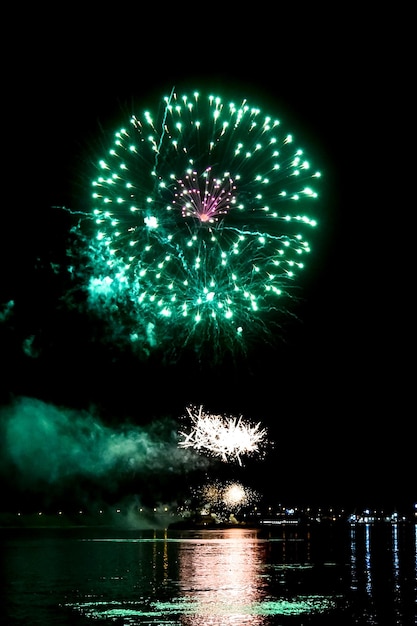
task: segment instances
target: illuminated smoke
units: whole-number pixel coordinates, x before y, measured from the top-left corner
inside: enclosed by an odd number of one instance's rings
[[[0,411],[1,455],[0,474],[11,472],[15,491],[22,489],[24,493],[37,493],[48,498],[61,493],[72,494],[84,488],[92,497],[99,499],[100,491],[117,493],[126,483],[130,488],[145,489],[157,498],[157,488],[170,490],[172,496],[172,481],[178,483],[178,476],[207,466],[208,460],[187,450],[179,450],[177,444],[176,421],[162,418],[143,425],[121,424],[116,427],[105,424],[93,411],[83,411],[53,405],[35,398],[21,397]]]

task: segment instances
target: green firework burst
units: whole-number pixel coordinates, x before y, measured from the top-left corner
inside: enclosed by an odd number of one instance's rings
[[[173,91],[163,102],[156,117],[146,110],[141,116],[132,115],[128,124],[116,132],[108,151],[97,164],[97,172],[92,184],[92,212],[95,231],[90,243],[92,275],[89,286],[90,304],[95,304],[125,326],[128,335],[149,349],[169,347],[174,350],[187,345],[197,351],[208,345],[216,351],[243,349],[262,332],[269,332],[283,310],[310,251],[309,234],[315,227],[320,174],[277,119],[243,101],[238,103],[224,102],[221,97],[177,94]]]

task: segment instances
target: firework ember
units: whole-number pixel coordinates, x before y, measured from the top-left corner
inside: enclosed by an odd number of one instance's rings
[[[242,465],[241,455],[260,453],[266,441],[266,429],[261,428],[260,423],[253,424],[246,420],[242,416],[238,417],[217,415],[204,412],[202,406],[197,410],[190,406],[186,409],[191,422],[191,428],[189,432],[179,431],[182,439],[179,443],[180,447],[191,447],[199,451],[204,451],[211,455],[218,457],[227,462],[232,458]]]
[[[213,481],[209,482],[195,490],[194,496],[202,512],[213,514],[219,519],[228,520],[231,514],[236,514],[244,508],[258,502],[260,496],[255,490],[251,489],[244,485],[239,481],[230,480],[225,482],[217,481]]]

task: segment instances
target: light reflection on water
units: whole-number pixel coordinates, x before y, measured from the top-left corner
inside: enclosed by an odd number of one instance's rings
[[[123,617],[125,625],[141,623],[143,619],[159,619],[145,623],[181,624],[185,626],[222,626],[235,625],[259,626],[271,623],[265,621],[267,617],[280,615],[285,616],[319,613],[331,610],[334,605],[333,598],[318,594],[296,594],[283,584],[289,573],[313,568],[309,563],[294,563],[294,556],[299,554],[300,543],[309,545],[309,534],[301,539],[292,533],[287,537],[284,530],[282,537],[261,537],[258,531],[241,529],[196,532],[177,537],[169,537],[166,532],[163,538],[133,539],[128,541],[152,544],[152,569],[157,575],[160,595],[164,587],[170,592],[169,600],[129,601],[118,602],[92,601],[72,605],[77,610],[94,619]],[[177,543],[178,576],[176,597],[172,598],[172,585],[169,547]],[[281,598],[271,592],[270,577],[274,575],[284,592]],[[270,562],[272,553],[280,556],[280,564]],[[161,618],[169,616],[180,621],[161,622]],[[309,547],[304,546],[303,559],[308,558]],[[123,542],[127,540],[116,539],[107,541]]]
[[[399,625],[417,624],[417,524],[413,526],[415,553],[414,566],[411,562],[407,532],[412,526],[402,526],[395,523],[382,526],[367,523],[365,524],[352,524],[350,531],[350,555],[351,589],[356,602],[361,608],[362,614],[361,621],[354,622],[372,625],[394,624]],[[411,575],[414,582],[414,600],[410,593],[410,581]],[[383,596],[385,602],[380,602]],[[411,610],[404,609],[412,606]]]
[[[227,530],[220,542],[212,539],[204,543],[204,550],[194,544],[185,546],[180,552],[179,569],[180,590],[194,606],[192,613],[183,620],[184,625],[222,624],[221,622],[230,624],[245,623],[255,626],[262,623],[261,618],[253,614],[253,607],[261,603],[266,597],[265,584],[262,579],[263,566],[266,556],[267,543],[257,541],[256,534],[239,530]]]
[[[414,623],[417,624],[417,522],[414,526],[414,546],[415,550],[414,555],[415,553],[414,564],[414,605],[415,609],[414,616]]]
[[[190,603],[190,613],[183,616],[182,624],[192,626],[245,624],[256,626],[263,624],[265,615],[287,615],[319,611],[332,606],[331,598],[305,597],[275,598],[270,596],[267,565],[270,542],[260,540],[256,532],[233,529],[223,533],[220,541],[207,539],[203,546],[187,545],[180,551],[179,586],[181,591]]]
[[[336,529],[300,528],[265,530],[234,529],[217,531],[99,531],[77,529],[73,534],[35,535],[3,541],[1,546],[5,564],[2,588],[8,591],[6,619],[0,622],[12,626],[22,623],[67,626],[110,625],[123,626],[146,625],[173,626],[232,626],[313,625],[325,626],[415,624],[417,593],[417,527],[358,525]]]

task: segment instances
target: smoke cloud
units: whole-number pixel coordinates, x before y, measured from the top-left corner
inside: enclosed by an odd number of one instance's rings
[[[0,424],[4,449],[2,453],[2,473],[14,481],[13,488],[38,491],[51,489],[56,492],[70,484],[83,482],[105,485],[105,489],[120,490],[127,481],[132,486],[143,487],[145,483],[149,491],[151,483],[158,485],[169,482],[170,476],[178,482],[178,477],[196,469],[203,469],[207,464],[207,459],[179,448],[176,422],[171,419],[155,420],[146,425],[122,425],[117,428],[107,425],[98,417],[91,412],[56,406],[34,398],[21,397],[0,411]]]

